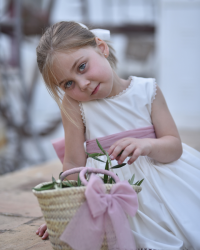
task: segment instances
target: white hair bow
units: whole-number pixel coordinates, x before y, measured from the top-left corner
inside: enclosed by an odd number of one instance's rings
[[[100,29],[93,29],[91,30],[90,30],[95,36],[103,40],[110,40],[110,30]],[[81,23],[78,24],[80,25],[84,28],[88,29],[89,30],[87,26]]]

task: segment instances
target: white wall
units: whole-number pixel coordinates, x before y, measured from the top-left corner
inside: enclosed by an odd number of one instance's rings
[[[53,9],[51,13],[51,23],[53,23],[65,20],[66,21],[71,21],[82,22],[86,21],[94,25],[107,25],[105,24],[114,25],[123,25],[133,23],[153,23],[155,18],[152,4],[154,0],[87,0],[88,6],[88,15],[87,20],[83,20],[81,8],[82,4],[81,0],[56,0]]]
[[[157,39],[158,57],[157,66],[158,82],[164,94],[171,112],[179,129],[200,129],[200,0],[195,0],[191,1],[187,0],[161,0],[159,7],[158,30]]]

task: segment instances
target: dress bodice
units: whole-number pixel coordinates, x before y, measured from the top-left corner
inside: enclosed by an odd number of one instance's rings
[[[129,130],[141,128],[146,127],[152,125],[151,118],[151,105],[156,94],[156,84],[155,79],[150,78],[146,78],[136,77],[131,76],[131,82],[128,88],[116,96],[88,102],[84,102],[80,103],[83,121],[87,130],[85,134],[86,140],[90,140],[101,137]]]

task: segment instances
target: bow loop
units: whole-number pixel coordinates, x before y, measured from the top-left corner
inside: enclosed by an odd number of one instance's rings
[[[107,207],[107,202],[105,194],[106,193],[106,189],[104,185],[102,185],[103,183],[101,179],[94,174],[91,174],[90,180],[87,186],[87,188],[85,192],[85,196],[87,200],[88,205],[92,214],[94,218],[102,214],[106,211]]]
[[[110,38],[110,30],[100,29],[91,29],[93,30],[89,30],[97,37],[98,37],[103,40],[108,40],[109,42]]]
[[[113,197],[120,205],[124,211],[128,214],[132,216],[135,216],[136,212],[138,209],[138,202],[136,202],[137,200],[137,195],[136,193],[131,186],[127,181],[122,181],[124,182],[120,182],[114,185],[110,192]]]
[[[90,30],[96,37],[98,37],[103,40],[108,40],[109,42],[110,38],[110,30],[100,29],[94,29]],[[81,23],[77,23],[80,25],[84,28],[89,30],[88,27],[85,25]]]

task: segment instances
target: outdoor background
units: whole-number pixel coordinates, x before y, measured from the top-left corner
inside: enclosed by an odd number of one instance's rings
[[[155,77],[163,93],[180,132],[183,141],[200,151],[200,0],[72,0],[0,0],[0,175],[22,168],[31,166],[54,159],[56,155],[51,144],[51,140],[64,137],[64,133],[59,110],[55,101],[51,98],[46,89],[42,78],[38,70],[36,60],[36,47],[41,36],[48,26],[58,21],[67,20],[81,22],[93,28],[103,28],[111,30],[111,39],[119,62],[117,72],[122,78],[127,78],[131,75],[146,77]]]

